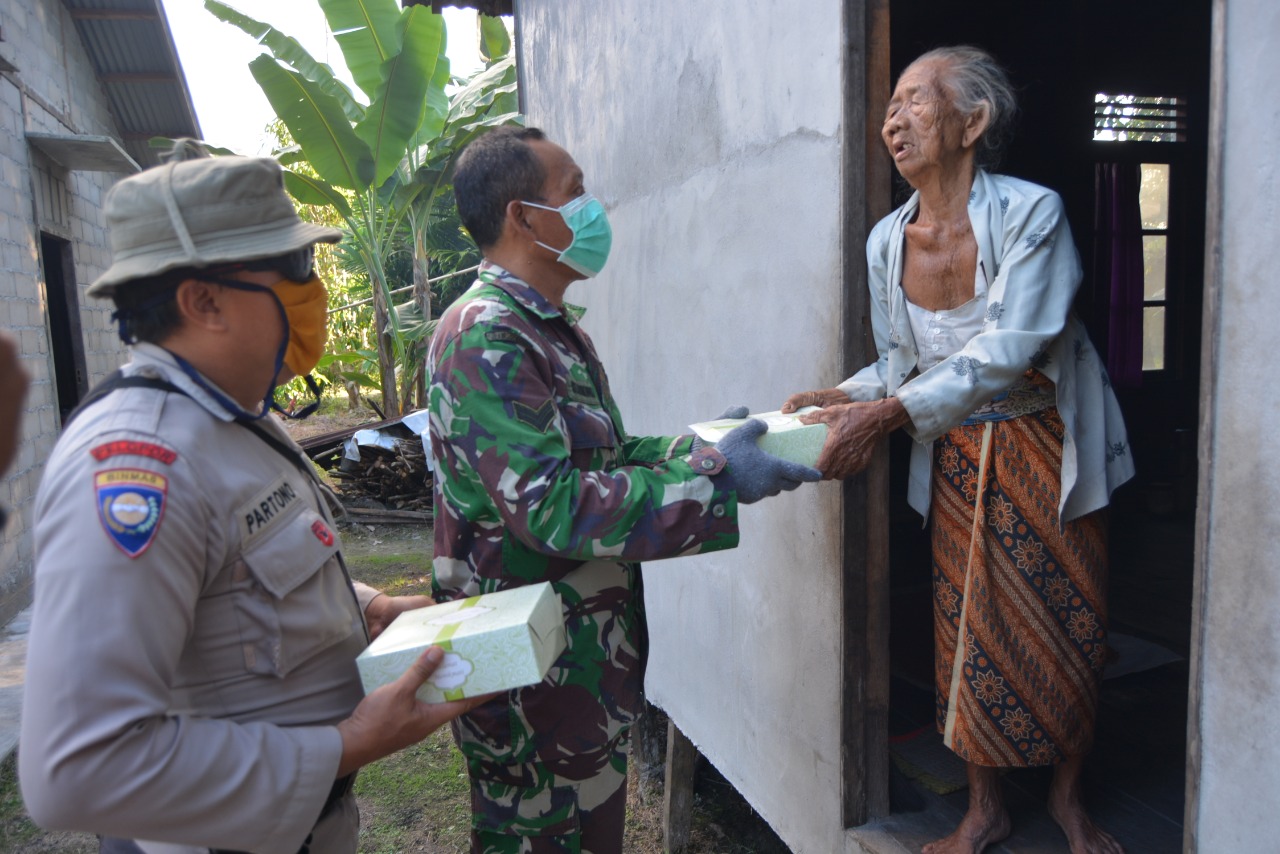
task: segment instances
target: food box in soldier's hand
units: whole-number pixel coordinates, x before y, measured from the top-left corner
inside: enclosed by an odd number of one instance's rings
[[[439,646],[446,652],[443,661],[416,695],[425,702],[436,703],[513,689],[540,682],[566,643],[560,599],[548,582],[443,603],[399,614],[356,660],[366,693],[398,679],[428,646]]]
[[[789,461],[800,463],[811,467],[815,465],[825,443],[828,427],[824,424],[806,425],[799,420],[799,416],[816,411],[819,407],[804,407],[793,413],[784,414],[780,411],[752,414],[740,419],[720,419],[691,425],[691,429],[705,442],[716,443],[749,419],[758,419],[764,421],[768,428],[767,432],[758,437],[757,444],[765,452]]]

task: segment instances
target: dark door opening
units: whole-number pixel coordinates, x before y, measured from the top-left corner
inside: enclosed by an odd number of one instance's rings
[[[1163,206],[1155,216],[1144,208],[1140,241],[1147,284],[1140,297],[1143,366],[1136,382],[1116,386],[1139,473],[1115,493],[1110,511],[1110,627],[1115,647],[1101,694],[1096,743],[1086,774],[1086,799],[1096,819],[1132,851],[1181,851],[1184,806],[1187,690],[1192,598],[1194,516],[1209,92],[1210,2],[1201,0],[1172,7],[1158,0],[1082,0],[1053,4],[1030,4],[999,0],[978,4],[941,0],[889,0],[889,69],[893,80],[911,59],[936,46],[970,43],[988,50],[1009,70],[1019,90],[1021,116],[1000,171],[1050,187],[1062,195],[1085,273],[1076,308],[1105,359],[1111,329],[1113,286],[1095,267],[1094,218],[1099,164],[1121,164],[1144,180]],[[967,803],[962,764],[944,747],[923,744],[934,726],[932,596],[928,535],[905,500],[909,440],[899,434],[890,445],[890,731],[892,811],[895,815],[953,813],[957,821]],[[1050,774],[1048,769],[1012,772],[1004,778],[1015,834],[1001,851],[1065,851],[1065,840],[1043,810]],[[1175,98],[1183,111],[1167,140],[1140,133],[1094,134],[1100,96]],[[895,205],[906,199],[904,189],[894,186]]]
[[[87,392],[87,373],[80,319],[80,314],[70,242],[42,232],[41,241],[46,299],[50,332],[50,345],[53,359],[60,425]]]

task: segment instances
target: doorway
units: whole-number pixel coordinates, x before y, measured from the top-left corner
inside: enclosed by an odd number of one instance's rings
[[[75,279],[71,244],[67,240],[41,232],[41,249],[49,330],[50,347],[53,361],[60,427],[87,391],[87,374],[80,318],[80,307]]]
[[[1089,804],[1096,819],[1132,851],[1181,851],[1185,794],[1186,718],[1193,576],[1196,449],[1203,283],[1211,20],[1208,0],[1170,6],[1156,0],[1075,0],[1053,4],[1029,4],[1000,0],[979,4],[940,0],[889,0],[887,21],[868,32],[869,56],[886,56],[890,81],[915,57],[940,45],[972,44],[990,51],[1008,69],[1019,91],[1020,119],[1000,171],[1050,187],[1062,196],[1085,272],[1076,308],[1108,365],[1120,364],[1107,347],[1136,345],[1141,364],[1115,383],[1138,470],[1136,478],[1114,493],[1110,514],[1110,625],[1115,648],[1101,694],[1096,743],[1086,776]],[[909,815],[964,814],[963,765],[943,747],[925,744],[934,728],[932,602],[928,537],[905,498],[909,440],[899,434],[891,443],[889,486],[889,688],[890,809],[895,819]],[[1116,338],[1117,296],[1095,228],[1095,210],[1109,186],[1099,177],[1119,171],[1141,195],[1141,226],[1131,239],[1141,257],[1140,281],[1128,304],[1138,320]],[[1049,771],[1015,771],[1004,779],[1016,829],[1003,851],[1065,851],[1065,840],[1043,810]],[[886,189],[869,168],[868,188],[891,193],[895,206],[906,199],[905,184]],[[904,828],[902,842],[934,839],[930,827],[917,840]],[[1149,118],[1168,122],[1152,129]]]

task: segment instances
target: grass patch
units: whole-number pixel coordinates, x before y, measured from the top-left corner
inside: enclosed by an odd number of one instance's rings
[[[390,555],[374,555],[347,558],[352,578],[391,595],[431,595],[430,563],[428,558],[420,554],[394,554]]]
[[[0,765],[0,850],[9,854],[47,854],[51,852],[62,852],[66,854],[93,854],[98,851],[97,838],[90,834],[59,832],[46,832],[31,821],[25,810],[17,778],[16,753],[12,753]]]
[[[0,767],[0,849],[11,852],[19,845],[26,843],[41,833],[40,829],[33,824],[26,815],[18,784],[16,770],[16,754],[12,754]]]
[[[357,779],[355,789],[361,812],[360,851],[364,854],[393,854],[406,851],[465,852],[469,844],[470,795],[464,762],[446,728],[438,731],[419,744],[365,767]]]

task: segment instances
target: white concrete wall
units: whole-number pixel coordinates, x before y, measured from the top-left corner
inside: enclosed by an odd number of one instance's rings
[[[603,199],[614,227],[613,256],[600,278],[573,285],[566,299],[590,307],[584,325],[602,354],[629,433],[672,434],[740,402],[758,411],[776,409],[791,391],[832,385],[839,380],[840,310],[841,3],[835,0],[796,4],[766,0],[690,4],[684,0],[520,0],[519,7],[527,117],[570,151],[585,171],[587,188]],[[838,489],[826,483],[743,509],[741,547],[734,551],[648,564],[644,572],[653,640],[647,690],[795,851],[828,854],[844,847],[840,825]]]
[[[40,236],[33,199],[32,169],[36,158],[25,141],[26,132],[117,134],[103,94],[68,12],[60,0],[9,0],[0,4],[0,52],[19,70],[0,74],[0,326],[19,339],[23,364],[32,379],[23,426],[22,446],[11,472],[0,478],[0,500],[12,513],[0,537],[0,624],[29,602],[32,561],[31,524],[36,489],[46,459],[58,435],[57,401],[39,253]],[[70,173],[54,166],[53,175],[65,185],[69,202],[59,236],[72,242],[76,279],[80,286],[85,354],[91,385],[123,361],[125,354],[109,323],[109,304],[86,298],[82,291],[110,262],[100,211],[103,193],[120,176],[85,172]]]
[[[1274,351],[1275,323],[1280,311],[1280,151],[1271,143],[1280,129],[1280,105],[1273,92],[1280,75],[1280,58],[1274,50],[1274,35],[1280,32],[1280,6],[1272,0],[1220,0],[1222,60],[1214,68],[1216,90],[1226,93],[1215,105],[1223,120],[1211,143],[1219,154],[1222,180],[1219,273],[1209,275],[1210,311],[1217,319],[1206,331],[1213,353],[1207,367],[1208,387],[1214,391],[1205,419],[1212,427],[1200,499],[1208,520],[1198,546],[1203,571],[1198,637],[1200,799],[1190,807],[1194,849],[1201,852],[1276,851],[1280,829],[1274,798],[1280,790],[1280,742],[1276,738],[1277,710],[1280,706],[1280,506],[1280,450],[1273,431],[1280,418],[1280,398],[1268,382],[1267,355]],[[1211,244],[1216,229],[1209,223]]]

